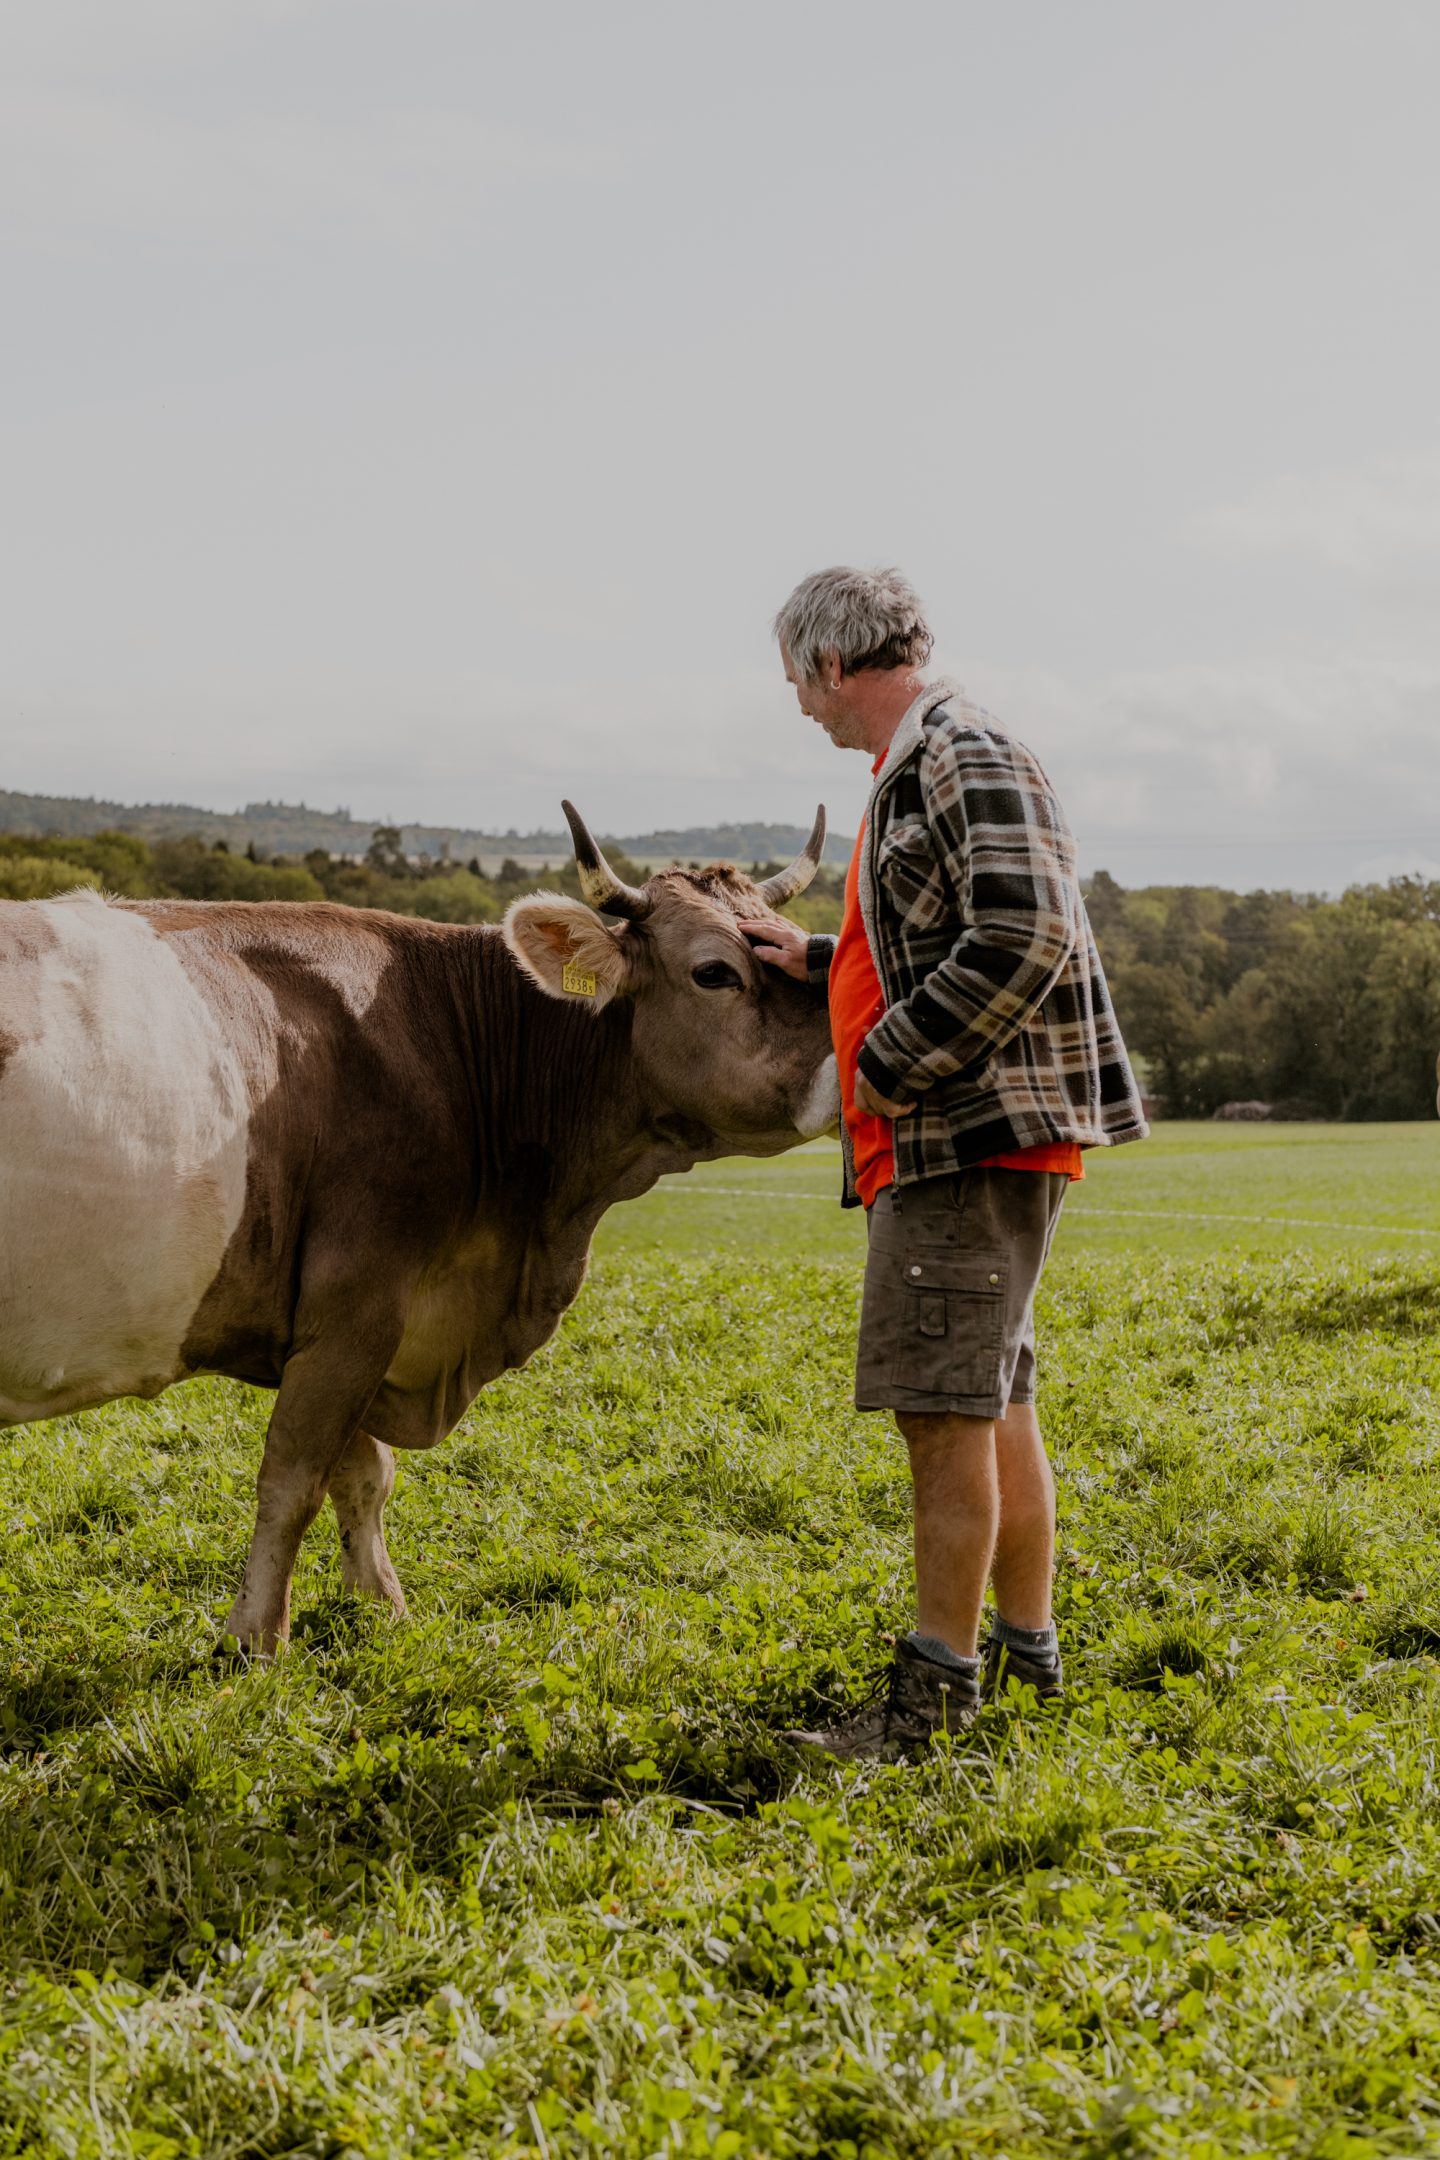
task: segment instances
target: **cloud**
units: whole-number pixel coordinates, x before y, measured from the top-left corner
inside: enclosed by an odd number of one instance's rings
[[[869,783],[865,759],[835,754],[773,673],[759,669],[722,676],[662,673],[565,680],[552,676],[394,681],[337,677],[322,696],[277,684],[156,685],[139,724],[117,723],[111,702],[35,694],[12,707],[5,784],[40,791],[189,800],[224,808],[269,795],[351,805],[357,814],[505,827],[555,826],[561,794],[573,796],[596,826],[623,832],[748,816],[802,822],[823,799],[836,831],[854,831]],[[1358,879],[1404,874],[1434,861],[1440,825],[1440,675],[1361,655],[1344,665],[1182,666],[1089,679],[1053,671],[977,663],[949,670],[1042,758],[1066,805],[1087,871],[1104,866],[1127,882],[1208,882],[1333,890]]]
[[[1365,579],[1429,576],[1440,566],[1440,450],[1430,449],[1409,457],[1382,457],[1348,469],[1274,477],[1234,502],[1214,508],[1193,521],[1188,536],[1212,547],[1255,555],[1296,557]]]
[[[5,225],[12,239],[39,247],[71,233],[91,242],[100,234],[192,235],[213,245],[218,237],[259,231],[282,237],[317,230],[438,251],[466,228],[493,217],[497,195],[514,184],[599,182],[622,169],[620,152],[539,127],[432,109],[287,114],[265,109],[200,115],[169,110],[153,97],[12,84],[0,93],[0,135],[6,142]]]
[[[322,694],[257,682],[156,683],[132,718],[118,722],[108,696],[39,688],[10,705],[3,784],[32,791],[188,801],[225,808],[266,795],[352,805],[357,814],[494,827],[555,826],[561,795],[572,795],[597,826],[624,831],[743,817],[807,823],[817,801],[826,801],[835,830],[853,831],[868,787],[868,763],[859,756],[841,757],[802,715],[777,669],[720,675],[662,674],[568,680],[541,674],[527,678],[364,680],[338,674]]]
[[[333,17],[339,23],[353,0],[211,0],[198,10],[191,0],[127,0],[123,11],[95,4],[95,0],[49,0],[45,8],[16,10],[6,30],[9,67],[78,78],[93,75],[97,68],[111,70],[178,53],[191,61],[224,50],[256,29]]]
[[[1308,662],[1173,667],[1086,681],[1049,672],[978,665],[968,670],[970,688],[1034,748],[1052,774],[1079,837],[1086,865],[1166,881],[1305,883],[1329,889],[1361,877],[1398,874],[1432,858],[1440,825],[1440,670],[1402,664],[1372,653],[1331,665]]]

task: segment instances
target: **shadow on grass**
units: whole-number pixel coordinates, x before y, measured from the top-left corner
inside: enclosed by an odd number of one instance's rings
[[[1321,1336],[1344,1333],[1408,1335],[1440,1333],[1440,1276],[1415,1269],[1393,1274],[1379,1273],[1367,1279],[1323,1283],[1305,1293],[1279,1301],[1274,1332]]]
[[[1409,1617],[1398,1617],[1381,1625],[1372,1637],[1373,1646],[1379,1655],[1398,1660],[1440,1657],[1440,1618],[1413,1615]]]
[[[533,1752],[518,1732],[513,1705],[467,1737],[389,1732],[367,1742],[357,1728],[311,1755],[294,1745],[278,1767],[262,1733],[243,1754],[226,1726],[144,1712],[85,1741],[85,1763],[61,1780],[39,1779],[11,1796],[0,1822],[0,1977],[111,1969],[146,1986],[205,1961],[208,1943],[323,1927],[339,1935],[393,1899],[396,1873],[454,1891],[474,1864],[476,1850],[513,1835],[516,1818],[561,1821],[619,1813],[644,1797],[738,1819],[787,1791],[799,1767],[765,1729],[749,1722],[733,1739],[676,1732],[674,1748],[634,1760],[634,1747],[560,1743]]]
[[[106,1721],[137,1685],[135,1666],[115,1661],[104,1666],[44,1661],[0,1681],[0,1754],[29,1755],[45,1747],[59,1734],[81,1732]]]
[[[1201,1631],[1178,1624],[1157,1628],[1147,1636],[1127,1646],[1117,1659],[1113,1676],[1121,1687],[1141,1692],[1162,1692],[1167,1676],[1186,1677],[1207,1673],[1211,1663],[1212,1647]]]

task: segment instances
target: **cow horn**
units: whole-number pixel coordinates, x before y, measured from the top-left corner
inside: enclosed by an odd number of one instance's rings
[[[826,831],[826,813],[822,804],[817,810],[812,831],[802,850],[787,868],[759,885],[758,889],[765,903],[777,908],[806,889],[813,879],[820,862]]]
[[[608,864],[580,814],[566,799],[561,805],[571,831],[582,890],[586,901],[596,910],[635,921],[643,920],[651,911],[653,904],[644,892],[621,881]]]

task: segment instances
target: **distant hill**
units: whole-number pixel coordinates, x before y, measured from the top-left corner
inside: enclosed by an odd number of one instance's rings
[[[90,797],[68,798],[0,790],[0,831],[85,836],[104,830],[122,830],[150,841],[193,834],[210,841],[223,839],[236,852],[252,843],[261,854],[299,856],[319,847],[335,855],[363,855],[377,825],[397,823],[390,817],[357,818],[345,807],[330,811],[276,802],[255,802],[232,814],[183,803],[129,805]],[[761,822],[607,836],[636,863],[725,858],[744,863],[788,859],[804,844],[809,828]],[[402,844],[407,855],[476,859],[490,872],[507,856],[527,865],[564,858],[570,851],[569,835],[559,830],[495,833],[466,828],[401,823]],[[826,841],[826,861],[846,863],[854,840],[832,833]]]

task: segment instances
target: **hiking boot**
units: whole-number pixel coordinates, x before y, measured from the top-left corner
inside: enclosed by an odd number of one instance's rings
[[[869,1699],[848,1717],[825,1729],[786,1731],[781,1737],[793,1746],[822,1752],[840,1760],[899,1761],[924,1745],[939,1731],[958,1732],[973,1722],[979,1710],[979,1682],[969,1674],[934,1662],[903,1638],[897,1642],[893,1662],[879,1678]]]
[[[1034,1688],[1038,1698],[1042,1700],[1059,1698],[1064,1695],[1063,1666],[1058,1653],[1051,1659],[1038,1659],[1021,1648],[1001,1642],[991,1635],[981,1646],[984,1660],[981,1685],[986,1698],[1004,1696],[1009,1678]]]

